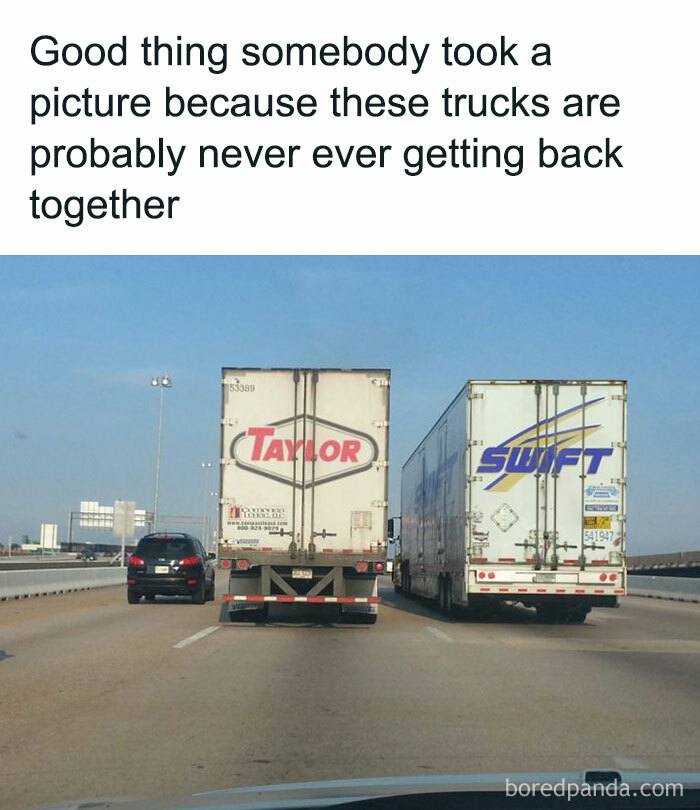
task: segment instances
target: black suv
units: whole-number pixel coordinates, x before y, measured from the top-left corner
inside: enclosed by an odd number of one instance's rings
[[[159,533],[147,535],[140,539],[133,554],[128,558],[127,581],[127,597],[130,604],[137,604],[142,596],[152,601],[157,594],[170,595],[190,595],[194,604],[202,604],[215,598],[215,567],[211,560],[216,556],[206,552],[198,539],[190,535],[178,533]]]

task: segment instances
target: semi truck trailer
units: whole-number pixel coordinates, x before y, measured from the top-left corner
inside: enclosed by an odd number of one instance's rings
[[[218,566],[229,573],[228,593],[223,596],[228,605],[230,618],[264,619],[271,602],[329,606],[352,622],[375,624],[378,610],[377,576],[386,571],[387,541],[389,406],[390,372],[385,369],[277,369],[223,368],[222,373]]]
[[[592,607],[616,607],[626,590],[626,381],[471,380],[463,387],[402,467],[400,564],[395,565],[394,580],[400,591],[438,600],[442,612],[448,616],[457,604],[485,611],[513,601],[536,609],[543,618],[582,623]]]

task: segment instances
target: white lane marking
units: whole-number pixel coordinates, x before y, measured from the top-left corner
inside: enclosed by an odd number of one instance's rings
[[[429,633],[443,641],[453,643],[454,639],[447,634],[436,628],[431,626],[424,626],[425,631]]]
[[[220,625],[208,627],[188,637],[173,645],[173,648],[177,649],[182,648],[203,638],[217,630],[220,629]]]
[[[623,769],[641,769],[646,770],[646,765],[640,760],[635,758],[620,756],[613,756],[612,759],[614,764]]]

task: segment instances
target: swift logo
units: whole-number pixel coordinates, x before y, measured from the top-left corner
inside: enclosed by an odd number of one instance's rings
[[[320,418],[298,416],[261,426],[251,426],[234,438],[231,444],[230,453],[238,467],[298,488],[307,488],[361,472],[371,467],[379,454],[378,446],[371,436]]]
[[[598,471],[603,459],[613,453],[612,447],[572,447],[600,429],[600,424],[561,429],[560,424],[604,400],[603,396],[540,421],[505,440],[500,445],[484,448],[477,473],[504,473],[484,488],[490,491],[508,491],[525,475],[536,472],[544,473],[553,472],[560,473],[565,466],[574,466],[580,464],[582,455],[589,460],[586,472],[593,475]]]

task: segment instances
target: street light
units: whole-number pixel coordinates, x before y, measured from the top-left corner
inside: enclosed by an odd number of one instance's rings
[[[163,407],[163,395],[165,388],[172,388],[172,379],[168,374],[160,376],[152,376],[150,384],[152,388],[160,388],[159,418],[157,440],[157,449],[155,483],[154,500],[153,525],[153,531],[157,532],[159,501],[160,473],[161,456],[162,434]]]

